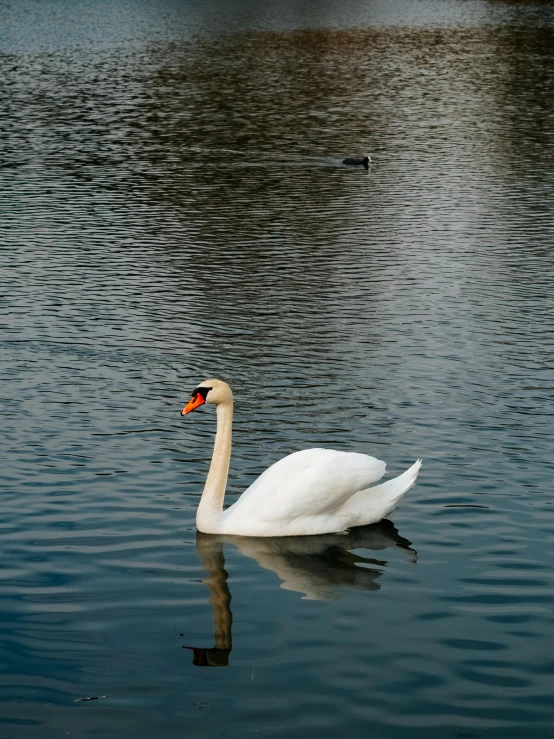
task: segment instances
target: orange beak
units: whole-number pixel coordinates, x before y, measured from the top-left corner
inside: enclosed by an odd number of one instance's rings
[[[181,413],[182,416],[187,414],[194,410],[200,406],[205,403],[205,401],[201,394],[196,394],[198,395],[193,396],[186,406],[184,408]]]

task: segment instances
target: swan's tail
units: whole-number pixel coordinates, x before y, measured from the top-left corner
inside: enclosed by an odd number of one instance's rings
[[[340,513],[348,515],[349,519],[348,527],[367,525],[380,521],[392,512],[402,498],[415,483],[422,463],[419,458],[410,468],[400,475],[379,485],[357,492],[342,506]]]

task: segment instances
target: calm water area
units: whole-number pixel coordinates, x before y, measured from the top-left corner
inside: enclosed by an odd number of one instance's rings
[[[554,3],[459,0],[297,0],[0,0],[0,360],[2,431],[0,435],[0,739],[90,737],[142,739],[284,737],[415,739],[552,737],[554,721]],[[297,449],[318,446],[366,452],[386,461],[391,476],[423,457],[420,479],[387,522],[338,535],[260,540],[197,535],[194,518],[211,456],[216,415],[210,406],[182,419],[179,413],[198,382],[214,375],[230,383],[235,393],[234,447],[227,496],[228,505],[271,463]],[[342,166],[342,158],[368,153],[375,163],[369,170]]]

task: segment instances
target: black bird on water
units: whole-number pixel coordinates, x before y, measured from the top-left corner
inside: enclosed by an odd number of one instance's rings
[[[366,155],[362,158],[347,158],[343,160],[343,164],[353,166],[362,166],[367,170],[372,162],[370,155]]]

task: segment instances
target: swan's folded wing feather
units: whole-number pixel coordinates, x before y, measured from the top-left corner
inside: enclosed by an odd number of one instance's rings
[[[235,514],[248,515],[265,522],[291,520],[302,516],[313,515],[334,511],[353,495],[381,478],[385,470],[385,463],[367,455],[326,449],[308,449],[289,455],[270,467],[248,488],[234,505],[226,511],[225,517],[230,518]]]

